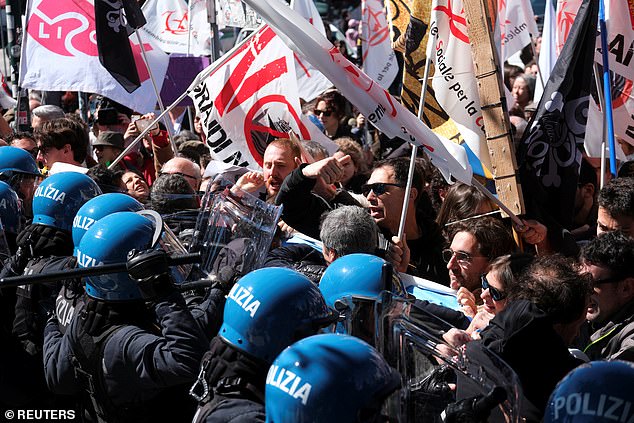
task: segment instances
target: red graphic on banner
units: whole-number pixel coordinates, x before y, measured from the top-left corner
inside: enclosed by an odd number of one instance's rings
[[[94,7],[91,3],[85,0],[49,0],[40,2],[38,7],[34,9],[29,21],[27,31],[30,36],[47,49],[59,55],[74,57],[79,52],[89,56],[98,56],[95,34]]]
[[[165,16],[165,27],[164,32],[169,32],[175,35],[187,34],[189,22],[188,21],[188,12],[186,11],[183,16],[179,18],[176,11],[167,11],[162,14]]]
[[[465,10],[463,8],[459,14],[454,14],[452,10],[451,4],[451,0],[448,0],[447,6],[438,6],[433,9],[446,14],[449,19],[449,25],[451,33],[457,38],[465,43],[469,44],[469,39],[466,33],[466,19],[463,15]],[[462,30],[457,26],[461,24]]]
[[[255,133],[261,133],[265,135],[270,135],[274,138],[287,138],[289,134],[277,130],[267,125],[263,125],[254,119],[257,114],[266,117],[270,115],[265,109],[277,103],[282,105],[289,113],[299,129],[301,135],[301,139],[310,139],[310,133],[298,115],[285,96],[278,94],[272,94],[259,99],[255,103],[246,114],[244,124],[244,134],[250,153],[261,167],[263,163],[263,152],[266,146],[258,146],[254,139]]]

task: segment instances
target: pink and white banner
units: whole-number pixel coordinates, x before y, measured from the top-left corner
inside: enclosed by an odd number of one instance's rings
[[[211,28],[207,18],[206,0],[190,0],[191,16],[188,9],[188,4],[183,0],[147,0],[142,8],[147,22],[141,29],[146,39],[151,38],[164,52],[198,55],[211,55]]]
[[[99,62],[95,33],[94,4],[87,0],[32,0],[27,11],[27,25],[22,46],[22,55],[20,75],[20,87],[50,91],[63,91],[68,90],[98,93],[129,107],[138,112],[145,113],[154,111],[157,100],[151,82],[149,73],[142,58],[140,46],[132,40],[136,37],[131,35],[131,45],[142,86],[130,94],[113,78]],[[163,81],[168,65],[168,56],[149,40],[143,40],[149,63],[156,81]]]
[[[346,98],[359,109],[362,114],[376,127],[390,138],[399,137],[422,148],[447,179],[451,176],[465,183],[471,183],[472,173],[471,168],[460,163],[449,153],[441,141],[422,121],[412,114],[375,81],[370,78],[347,59],[318,31],[280,0],[244,0],[272,27],[288,46],[297,52],[303,52],[308,60],[326,76],[330,79]]]
[[[372,79],[378,82],[383,88],[388,89],[394,80],[399,70],[396,56],[391,46],[390,33],[385,10],[384,4],[382,0],[362,0],[362,22],[361,26],[362,54],[363,71]]]

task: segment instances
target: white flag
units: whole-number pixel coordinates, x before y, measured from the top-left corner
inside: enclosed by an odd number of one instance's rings
[[[275,138],[287,138],[290,130],[294,131],[300,139],[311,140],[310,131],[302,121],[302,117],[296,83],[293,54],[282,41],[268,26],[264,26],[237,48],[210,66],[214,71],[190,94],[198,111],[201,115],[204,130],[207,136],[206,142],[215,158],[226,163],[256,169],[262,165],[262,158],[267,145]]]
[[[333,85],[329,80],[314,67],[301,55],[295,53],[295,66],[298,84],[299,96],[306,101],[311,101],[324,91]],[[321,33],[325,36],[325,30],[323,22],[315,5],[313,0],[295,0],[292,5],[293,9],[303,17]]]
[[[498,16],[501,34],[502,56],[502,63],[515,53],[521,50],[532,42],[531,36],[536,38],[539,34],[532,7],[529,0],[499,0],[498,7]]]
[[[480,98],[472,61],[471,49],[467,32],[466,21],[462,0],[433,0],[430,21],[430,34],[427,50],[427,57],[431,57],[435,67],[435,72],[432,83],[436,99],[440,105],[455,123],[463,137],[465,142],[481,162],[486,169],[491,170],[491,164],[484,129],[484,124],[480,104]]]
[[[377,83],[370,78],[341,54],[329,41],[283,2],[279,0],[244,0],[272,26],[287,45],[297,52],[303,52],[308,60],[326,76],[330,79],[346,98],[354,104],[371,123],[390,138],[400,137],[424,149],[436,167],[448,178],[452,176],[465,183],[471,183],[472,173],[470,166],[464,167],[449,153],[436,135],[419,119],[410,112]]]
[[[108,72],[100,63],[96,44],[95,33],[94,5],[86,0],[33,0],[27,12],[27,25],[22,46],[22,55],[20,77],[20,87],[49,91],[64,91],[68,90],[97,93],[116,101],[138,112],[145,113],[154,111],[157,100],[150,78],[134,36],[130,39],[137,69],[142,85],[130,95]],[[151,69],[156,81],[162,83],[167,69],[169,57],[149,40],[143,40]]]
[[[605,9],[609,65],[612,76],[612,105],[614,133],[630,144],[634,146],[634,4],[625,0],[606,0]],[[584,145],[589,157],[601,157],[601,142],[603,138],[603,114],[600,109],[598,98],[591,97]],[[600,49],[600,37],[597,37],[597,48],[595,52],[595,61],[602,66],[602,57]],[[616,144],[617,157],[624,159],[624,155],[620,147]],[[602,83],[602,73],[599,79]]]
[[[382,0],[362,0],[362,25],[361,23],[362,56],[363,70],[370,78],[378,82],[383,88],[388,89],[391,84],[398,73],[398,65],[396,56],[391,46],[390,33],[387,21],[384,5]]]
[[[533,100],[537,105],[541,98],[546,82],[550,79],[550,74],[554,66],[557,59],[556,38],[556,23],[554,6],[551,0],[546,0],[545,12],[541,46],[538,61],[539,73],[537,77]]]
[[[198,55],[211,55],[211,27],[207,21],[206,0],[191,0],[191,20],[187,3],[183,0],[147,0],[142,8],[147,22],[141,29],[146,39],[150,37],[164,52]]]

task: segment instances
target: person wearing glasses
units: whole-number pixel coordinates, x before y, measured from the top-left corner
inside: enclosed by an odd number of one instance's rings
[[[337,90],[332,90],[324,93],[317,97],[315,101],[316,106],[313,110],[314,115],[317,117],[324,127],[324,134],[333,140],[342,137],[349,137],[356,138],[351,131],[351,127],[342,121],[345,117],[345,113],[347,100]]]
[[[184,177],[195,192],[197,192],[200,186],[202,178],[200,167],[192,161],[183,157],[174,157],[166,162],[161,168],[160,175],[170,174],[174,175],[175,174]]]
[[[442,252],[444,261],[446,262],[450,280],[450,288],[457,290],[464,288],[478,299],[481,286],[481,275],[487,273],[492,260],[504,255],[509,254],[514,251],[516,247],[511,234],[500,220],[487,216],[481,218],[467,220],[453,225],[453,232],[450,247]]]
[[[593,279],[593,294],[587,310],[586,318],[593,332],[584,351],[591,360],[601,359],[634,361],[634,240],[618,231],[614,231],[600,236],[589,242],[582,251],[581,257],[585,270],[591,274]]]
[[[37,161],[38,151],[37,143],[32,134],[28,132],[19,132],[11,135],[6,139],[9,145],[15,147],[20,148],[26,151],[34,157]]]
[[[362,186],[362,193],[370,204],[369,209],[371,215],[381,230],[384,237],[392,243],[388,251],[387,260],[400,263],[396,267],[398,271],[404,272],[444,284],[449,284],[448,275],[441,254],[445,241],[438,226],[433,219],[433,211],[430,200],[423,188],[424,184],[423,173],[419,165],[414,168],[413,181],[404,229],[404,241],[397,238],[409,170],[409,160],[405,158],[394,158],[376,163],[366,184]],[[404,260],[397,260],[396,256],[402,256]],[[405,259],[409,253],[409,260]]]

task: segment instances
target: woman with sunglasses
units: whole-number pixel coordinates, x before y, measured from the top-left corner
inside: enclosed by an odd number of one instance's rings
[[[351,131],[351,127],[342,121],[345,117],[345,113],[347,100],[337,90],[332,90],[324,93],[317,97],[315,101],[316,106],[312,111],[324,127],[324,131],[325,135],[332,139],[343,137],[349,137],[356,138]]]
[[[472,334],[477,333],[482,329],[487,326],[489,321],[506,307],[507,301],[507,293],[510,288],[515,285],[520,273],[534,258],[527,254],[513,254],[499,257],[493,261],[490,265],[489,271],[481,276],[482,289],[480,296],[483,301],[483,305],[475,315],[467,331]]]

